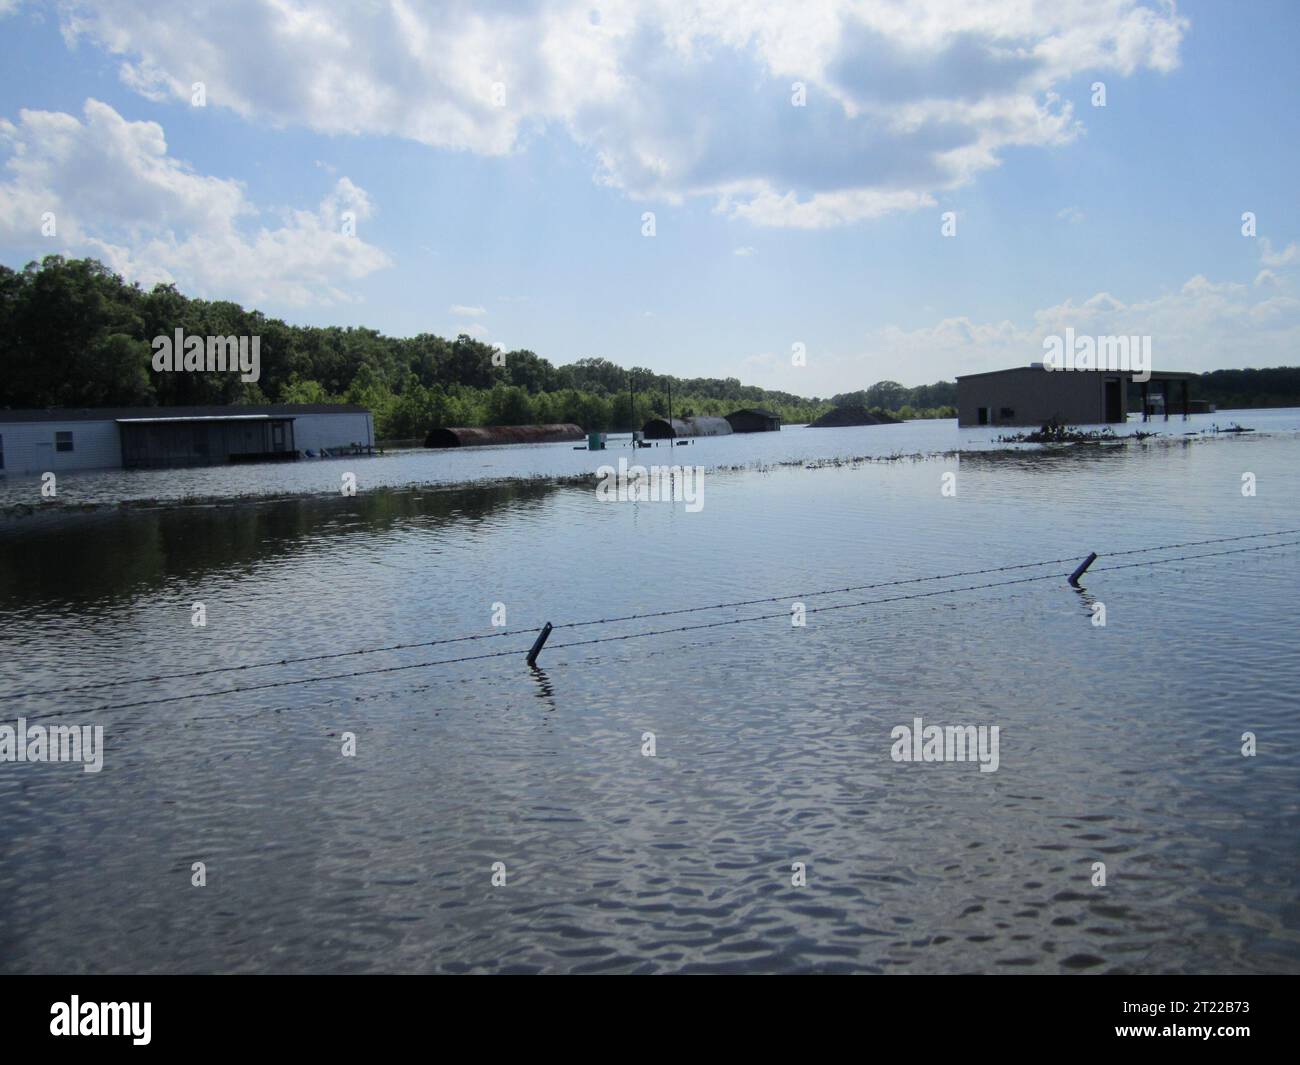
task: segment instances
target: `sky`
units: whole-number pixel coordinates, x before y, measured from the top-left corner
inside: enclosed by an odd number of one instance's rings
[[[236,301],[299,325],[364,325],[394,335],[466,333],[507,349],[528,348],[558,364],[594,356],[683,376],[727,377],[812,397],[852,391],[886,378],[912,385],[1041,360],[1047,335],[1150,335],[1156,370],[1292,365],[1300,361],[1300,182],[1300,6],[1294,0],[1172,3],[1129,0],[814,0],[778,4],[709,0],[423,3],[412,0],[228,0],[210,3],[143,0],[0,1],[0,263],[16,268],[50,253],[95,257],[142,286],[172,281],[187,295]]]

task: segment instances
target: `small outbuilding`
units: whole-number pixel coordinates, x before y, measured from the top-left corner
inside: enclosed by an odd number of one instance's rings
[[[687,437],[731,435],[734,429],[726,418],[718,416],[694,416],[674,419],[654,418],[646,422],[643,431],[646,439],[669,439]]]
[[[767,410],[755,408],[745,408],[726,415],[726,420],[730,425],[733,432],[740,433],[775,431],[779,431],[781,427],[781,420],[779,415]]]
[[[433,429],[427,435],[424,446],[430,448],[444,448],[493,445],[582,441],[586,439],[586,435],[581,427],[571,422],[529,425],[476,427],[454,427]]]

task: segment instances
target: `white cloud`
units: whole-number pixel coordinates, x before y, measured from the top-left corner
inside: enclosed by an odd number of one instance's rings
[[[749,257],[755,255],[756,249],[751,246],[742,246],[734,248],[733,254],[738,257]]]
[[[1295,262],[1300,255],[1300,247],[1294,242],[1290,243],[1283,250],[1275,252],[1270,241],[1267,237],[1260,237],[1259,241],[1261,252],[1261,260],[1265,266],[1274,267],[1280,267],[1289,265]]]
[[[138,93],[188,102],[193,80],[206,82],[208,106],[229,109],[249,119],[336,134],[391,135],[442,148],[494,155],[520,150],[538,130],[562,129],[597,160],[596,179],[635,198],[677,202],[692,196],[710,197],[724,212],[757,225],[823,228],[934,205],[936,196],[997,165],[1005,147],[1067,145],[1082,128],[1072,105],[1053,91],[1082,71],[1125,76],[1140,69],[1173,70],[1187,23],[1168,5],[1146,7],[1133,0],[1074,0],[1013,4],[1000,0],[811,0],[807,3],[762,5],[732,0],[609,0],[595,13],[589,0],[513,5],[356,4],[345,0],[251,0],[198,7],[161,0],[69,0],[60,8],[63,34],[71,43],[90,41],[119,58],[121,79]],[[805,86],[806,107],[791,106],[793,82]]]
[[[478,317],[487,314],[485,307],[457,304],[453,304],[449,309],[451,314],[462,317]]]
[[[1072,224],[1077,224],[1082,222],[1085,217],[1084,213],[1076,206],[1068,206],[1057,213],[1057,218]]]
[[[911,330],[891,325],[872,332],[858,352],[843,354],[820,351],[810,344],[806,368],[791,367],[789,360],[765,354],[744,360],[756,384],[803,394],[829,395],[864,388],[878,380],[895,379],[912,386],[964,374],[1024,365],[1043,359],[1043,338],[1062,334],[1068,326],[1078,335],[1151,335],[1154,368],[1198,372],[1230,366],[1285,365],[1300,347],[1300,299],[1286,280],[1272,274],[1267,289],[1232,281],[1214,282],[1199,274],[1177,289],[1127,303],[1109,293],[1098,293],[1078,303],[1071,299],[1034,312],[1028,321],[977,321],[959,315]]]
[[[760,225],[812,229],[822,229],[842,224],[871,220],[892,212],[935,206],[936,202],[932,196],[907,190],[887,191],[862,189],[816,194],[801,202],[793,191],[780,196],[769,190],[753,193],[747,202],[735,203],[731,191],[724,192],[718,208],[732,215]]]
[[[84,120],[62,112],[20,111],[17,123],[0,118],[0,151],[9,154],[4,169],[8,180],[0,183],[0,244],[26,250],[39,239],[42,212],[55,213],[59,251],[96,255],[128,279],[144,283],[175,282],[188,293],[257,303],[269,301],[298,305],[349,299],[341,285],[392,264],[382,250],[342,231],[345,212],[358,221],[374,212],[366,192],[343,176],[314,210],[282,209],[277,226],[266,226],[239,181],[200,174],[168,153],[163,128],[155,122],[130,122],[108,105],[91,98],[84,106]]]

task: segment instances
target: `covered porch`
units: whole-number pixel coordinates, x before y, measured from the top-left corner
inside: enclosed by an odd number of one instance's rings
[[[294,438],[294,416],[258,414],[225,416],[116,418],[120,430],[123,467],[128,468],[159,468],[213,465],[232,463],[294,460],[297,456]]]

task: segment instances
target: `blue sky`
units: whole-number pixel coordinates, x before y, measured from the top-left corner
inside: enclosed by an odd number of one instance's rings
[[[189,294],[236,300],[298,324],[362,324],[395,334],[470,332],[507,348],[527,347],[559,364],[592,355],[687,376],[725,376],[808,395],[853,390],[887,377],[911,384],[1040,359],[1045,334],[1151,334],[1156,369],[1295,364],[1300,323],[1296,275],[1300,7],[1286,2],[1143,4],[1130,0],[1025,5],[929,0],[908,6],[814,2],[776,11],[724,2],[523,4],[133,3],[0,4],[0,262],[16,267],[44,254],[95,255],[144,285],[168,278]],[[1242,237],[1242,212],[1256,213],[1257,236]],[[956,212],[956,236],[941,236],[941,215]],[[204,82],[207,106],[191,105],[193,82]],[[793,82],[805,85],[806,107],[791,106]],[[1106,107],[1090,103],[1095,81],[1105,82]],[[44,211],[55,212],[57,234],[41,235]],[[807,365],[791,365],[792,344],[806,345]],[[655,213],[655,236],[642,236],[644,211]]]

